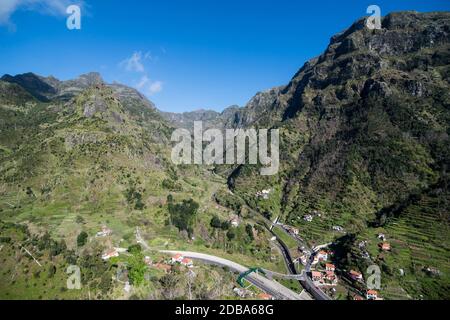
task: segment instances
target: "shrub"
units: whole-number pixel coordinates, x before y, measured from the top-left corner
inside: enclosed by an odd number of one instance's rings
[[[77,243],[78,247],[81,247],[85,245],[87,241],[88,235],[86,232],[82,231],[78,236],[77,239]]]

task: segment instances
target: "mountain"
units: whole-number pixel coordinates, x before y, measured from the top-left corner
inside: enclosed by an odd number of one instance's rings
[[[223,129],[240,127],[244,125],[240,118],[240,114],[243,109],[236,105],[234,105],[227,108],[220,113],[212,110],[206,110],[202,109],[194,111],[181,113],[163,112],[161,110],[161,116],[174,126],[174,127],[192,130],[195,121],[202,121],[204,129],[212,128]]]
[[[404,12],[390,14],[382,19],[382,30],[366,29],[364,19],[358,20],[348,29],[332,38],[324,53],[306,63],[295,75],[287,86],[278,89],[263,99],[254,99],[253,105],[241,111],[249,120],[245,126],[280,129],[280,172],[276,176],[262,178],[254,166],[240,165],[227,177],[232,190],[243,197],[250,206],[273,218],[280,216],[282,220],[299,228],[302,235],[311,243],[324,243],[340,236],[332,226],[340,226],[354,237],[347,251],[340,251],[344,256],[355,254],[354,259],[343,259],[340,267],[345,270],[358,267],[363,273],[368,263],[357,244],[362,241],[370,242],[372,262],[380,265],[384,271],[385,290],[396,296],[407,296],[404,290],[415,297],[436,295],[447,296],[450,274],[447,261],[450,257],[448,194],[450,143],[450,13],[429,13]],[[393,245],[393,255],[386,257],[379,256],[375,234],[385,232]],[[274,189],[270,200],[256,199],[254,190]],[[425,271],[428,267],[439,269],[442,275],[439,281],[432,279]],[[302,218],[311,213],[315,219],[310,223]],[[407,277],[400,277],[398,269],[406,270]],[[417,284],[407,284],[413,277]],[[410,198],[421,199],[409,204]],[[430,193],[439,199],[430,200]],[[394,228],[400,222],[403,228]],[[403,293],[395,292],[399,287]]]
[[[274,100],[279,94],[283,87],[277,87],[256,94],[243,108],[236,105],[230,106],[220,113],[212,110],[206,110],[202,109],[190,112],[179,113],[161,112],[162,117],[171,123],[175,127],[183,128],[192,130],[194,121],[202,121],[205,128],[216,128],[220,129],[233,128],[242,128],[247,127],[256,122],[270,107]]]
[[[0,80],[5,82],[18,84],[19,85],[26,90],[37,99],[48,102],[50,97],[56,94],[56,89],[41,78],[36,75],[32,73],[26,73],[19,75],[14,76],[8,75],[4,75]]]
[[[450,292],[449,186],[450,130],[450,13],[399,12],[383,17],[381,30],[368,30],[362,18],[331,39],[323,54],[307,62],[286,85],[258,93],[245,107],[232,106],[221,113],[203,110],[181,114],[163,113],[135,89],[116,83],[106,84],[98,73],[90,73],[68,81],[28,73],[14,76],[6,75],[0,79],[0,227],[2,234],[0,256],[5,265],[0,281],[7,289],[0,291],[19,298],[25,291],[33,297],[73,297],[47,280],[56,273],[55,283],[65,284],[65,268],[74,261],[82,266],[90,288],[100,295],[115,292],[110,282],[112,273],[127,265],[133,276],[140,273],[135,261],[118,259],[108,264],[99,259],[103,250],[113,247],[127,247],[135,244],[136,228],[140,228],[152,248],[210,252],[252,265],[285,272],[280,255],[271,251],[271,235],[260,226],[255,212],[298,228],[300,237],[311,246],[332,242],[333,259],[342,280],[350,270],[358,270],[368,279],[368,266],[378,266],[381,271],[381,293],[385,299],[448,299]],[[217,167],[187,166],[176,166],[171,162],[170,136],[175,127],[192,128],[193,122],[202,120],[210,128],[276,128],[280,130],[280,172],[275,176],[261,176],[258,165],[242,165]],[[178,286],[176,292],[185,292],[187,280],[175,267],[169,275],[152,271],[142,296],[150,289],[152,297],[185,297],[187,293],[173,294],[169,289]],[[193,286],[199,297],[211,296],[218,277],[226,277],[222,271],[206,269],[198,269],[210,283]],[[23,244],[44,263],[46,270],[41,269],[20,250]],[[115,230],[106,240],[95,236],[104,224]],[[354,290],[363,291],[365,287],[348,279],[340,281]],[[391,251],[380,250],[381,237],[391,245]],[[152,258],[159,266],[165,257],[152,251]],[[237,228],[230,227],[230,220],[241,222]],[[260,197],[261,190],[271,190],[266,197]],[[16,259],[27,267],[16,269]],[[26,290],[31,284],[44,290]]]
[[[123,270],[126,278],[137,288],[135,297],[145,299],[150,295],[155,299],[190,297],[201,299],[223,298],[232,294],[235,280],[230,272],[206,265],[196,269],[196,277],[201,285],[187,289],[185,283],[192,280],[189,275],[177,267],[172,268],[165,263],[167,256],[157,252],[163,249],[202,249],[217,255],[244,261],[249,265],[261,265],[274,270],[283,271],[282,257],[271,255],[268,230],[256,229],[241,217],[241,225],[233,229],[228,222],[235,215],[234,211],[217,205],[212,195],[219,191],[226,194],[226,181],[212,174],[206,166],[175,166],[171,160],[170,137],[174,127],[165,120],[151,102],[134,89],[117,83],[106,84],[97,73],[91,73],[66,82],[29,73],[24,75],[4,76],[0,83],[0,254],[2,265],[0,299],[89,299],[129,299],[120,282],[111,281]],[[66,290],[67,277],[66,270],[69,265],[81,266],[83,281],[81,290]],[[136,251],[136,227],[155,250],[145,251],[155,263],[150,265],[144,264],[143,252]],[[109,261],[102,260],[103,253],[116,247],[129,248],[131,255],[123,255]],[[98,232],[107,226],[113,231],[106,237],[98,236]],[[221,222],[219,229],[211,226],[212,217]],[[162,266],[173,270],[167,275],[158,269]],[[223,283],[218,290],[216,282]]]

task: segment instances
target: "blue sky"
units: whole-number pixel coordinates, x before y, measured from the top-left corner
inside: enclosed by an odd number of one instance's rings
[[[233,104],[244,105],[256,92],[287,83],[299,68],[309,59],[320,54],[326,47],[332,35],[343,30],[360,17],[365,16],[367,7],[373,3],[381,7],[382,15],[399,10],[435,11],[450,11],[450,1],[446,0],[382,0],[301,1],[297,0],[226,0],[183,0],[126,0],[0,0],[0,73],[17,74],[31,71],[43,75],[53,75],[61,79],[69,79],[90,71],[99,71],[107,82],[116,81],[139,88],[162,110],[179,112],[204,108],[219,110]],[[69,4],[82,2],[82,30],[67,30],[64,8]]]

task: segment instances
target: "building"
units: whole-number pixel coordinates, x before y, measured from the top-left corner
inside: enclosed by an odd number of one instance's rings
[[[283,225],[284,229],[288,232],[293,235],[298,235],[299,233],[299,232],[298,228],[292,227],[293,226]]]
[[[316,256],[315,255],[311,264],[314,265],[316,265],[319,261],[318,257]]]
[[[322,250],[317,254],[317,257],[319,261],[324,261],[328,260],[328,253],[326,251]]]
[[[246,289],[242,288],[234,287],[233,290],[234,293],[241,298],[245,298],[253,295],[252,292]]]
[[[105,260],[109,260],[111,258],[120,256],[119,255],[119,253],[115,248],[107,250],[102,256],[102,259]]]
[[[230,221],[230,225],[233,227],[237,228],[239,225],[239,219],[237,217],[233,217]]]
[[[151,264],[152,266],[152,261],[150,257],[149,256],[145,256],[144,261],[145,264],[150,266]]]
[[[258,299],[263,300],[273,300],[273,297],[269,294],[265,293],[261,293],[257,295]]]
[[[334,272],[332,271],[326,271],[326,279],[334,284],[337,283],[337,278]]]
[[[174,255],[171,259],[171,262],[174,263],[181,263],[181,262],[184,258],[182,254],[178,254]]]
[[[102,226],[102,227],[101,231],[97,232],[96,236],[99,237],[104,237],[108,236],[112,234],[112,230],[110,229],[106,226]]]
[[[374,300],[378,299],[378,292],[374,290],[368,290],[366,294],[367,301],[368,300]]]
[[[385,241],[386,239],[386,238],[385,234],[381,233],[379,233],[377,237],[378,237],[378,239],[382,240],[380,241]]]
[[[354,270],[351,270],[349,273],[349,275],[353,280],[358,281],[362,280],[363,278],[363,277],[361,273]]]
[[[323,279],[322,273],[318,271],[312,271],[312,280],[315,281],[322,281]]]
[[[390,251],[391,249],[391,247],[389,243],[387,242],[382,242],[384,243],[380,243],[379,245],[381,249],[381,250],[386,251]]]
[[[335,265],[327,263],[326,266],[326,271],[329,271],[334,272],[336,268],[335,269]]]
[[[185,266],[188,267],[192,267],[193,265],[193,261],[191,259],[187,258],[183,258],[181,262],[180,263]]]
[[[312,222],[313,220],[313,216],[311,215],[305,215],[303,219],[308,222]]]
[[[265,190],[264,188],[264,190],[256,192],[256,197],[261,197],[266,200],[269,199],[269,196],[272,191],[271,189]]]
[[[335,231],[339,232],[343,232],[344,231],[343,227],[339,226],[334,226],[331,228]]]
[[[306,255],[301,255],[303,256],[299,257],[299,259],[302,265],[306,266],[308,258],[310,258]]]

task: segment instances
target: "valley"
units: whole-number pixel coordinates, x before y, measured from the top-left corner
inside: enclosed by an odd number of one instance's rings
[[[190,299],[194,300],[237,299],[255,300],[284,299],[301,300],[450,299],[450,207],[449,178],[450,140],[450,14],[446,12],[427,13],[399,12],[383,17],[381,30],[368,30],[362,18],[333,38],[323,53],[307,62],[293,77],[288,84],[258,93],[243,107],[233,106],[221,112],[202,110],[181,114],[162,112],[138,90],[118,83],[109,84],[97,73],[84,74],[75,79],[64,81],[31,73],[2,76],[0,83],[0,299]],[[183,164],[172,162],[173,134],[177,129],[191,130],[201,120],[205,130],[279,130],[279,171],[272,175],[261,175],[263,165],[250,163],[248,153],[240,163]],[[78,266],[81,276],[81,290],[67,289],[68,266]],[[373,275],[379,276],[380,284],[373,288]]]

